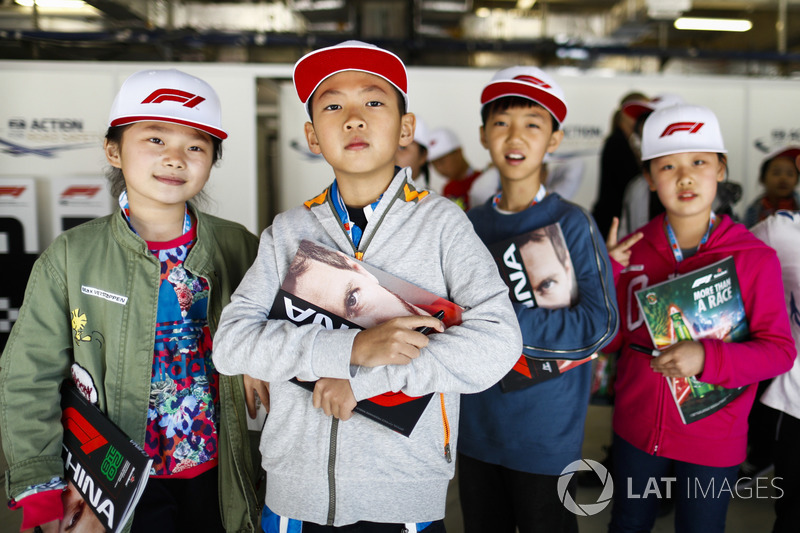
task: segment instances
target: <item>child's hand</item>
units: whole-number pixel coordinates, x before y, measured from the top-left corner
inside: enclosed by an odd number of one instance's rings
[[[395,318],[379,325],[363,330],[356,335],[351,352],[351,364],[369,367],[385,365],[406,365],[419,356],[420,350],[429,344],[427,336],[414,330],[421,327],[429,327],[436,331],[441,332],[445,329],[442,322],[431,316],[414,315]]]
[[[313,393],[313,403],[314,407],[323,409],[326,415],[335,417],[341,420],[345,421],[351,418],[352,412],[356,405],[356,401],[349,380],[332,378],[321,378],[316,382]]]
[[[618,262],[625,267],[629,266],[631,252],[630,248],[643,237],[643,233],[639,232],[632,235],[621,243],[618,243],[618,235],[619,221],[618,217],[613,217],[606,243],[608,252],[610,257]]]
[[[255,419],[257,415],[258,405],[258,400],[269,413],[270,406],[269,383],[247,375],[243,375],[243,382],[245,390],[246,402],[248,414],[251,419]]]
[[[704,368],[705,354],[703,346],[700,342],[692,341],[682,341],[664,350],[663,350],[659,356],[652,359],[650,363],[651,368],[655,371],[661,373],[665,376],[674,378],[694,376],[701,373]]]

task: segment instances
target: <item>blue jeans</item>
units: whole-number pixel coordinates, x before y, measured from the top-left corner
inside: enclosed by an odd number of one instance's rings
[[[658,513],[661,498],[670,497],[675,501],[675,531],[683,533],[724,533],[727,510],[731,495],[735,489],[738,465],[727,467],[713,467],[694,464],[652,455],[637,448],[615,434],[612,448],[613,464],[614,495],[609,533],[635,533],[651,531]]]

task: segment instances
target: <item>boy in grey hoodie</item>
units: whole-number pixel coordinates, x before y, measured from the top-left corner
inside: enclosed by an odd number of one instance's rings
[[[462,211],[448,200],[413,186],[409,170],[394,167],[395,150],[413,141],[415,117],[407,111],[407,78],[404,63],[392,53],[365,43],[350,41],[309,53],[296,63],[293,82],[311,120],[304,125],[310,151],[323,155],[334,171],[335,181],[317,197],[276,217],[272,226],[262,233],[258,257],[223,312],[215,341],[214,362],[221,374],[246,373],[270,383],[270,411],[265,424],[260,447],[268,481],[262,525],[267,532],[302,522],[304,531],[328,531],[358,523],[347,531],[443,531],[446,491],[455,469],[451,459],[457,439],[460,394],[481,392],[502,378],[521,354],[521,337],[506,289],[491,258]],[[317,324],[298,326],[286,320],[269,319],[271,304],[303,239],[317,242],[385,271],[463,307],[462,323],[445,329],[438,319],[425,315],[400,316],[365,329],[327,329]],[[350,416],[357,401],[398,390],[412,397],[437,392],[408,438],[363,416]],[[346,295],[348,305],[367,304],[368,293],[350,287]],[[288,381],[292,378],[315,383],[313,394]],[[435,329],[429,337],[414,330],[423,326]]]

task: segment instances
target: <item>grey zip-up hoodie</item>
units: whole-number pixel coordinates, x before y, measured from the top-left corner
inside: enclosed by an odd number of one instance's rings
[[[271,305],[301,239],[312,240],[354,256],[356,252],[336,213],[327,190],[303,206],[282,213],[262,235],[258,257],[223,312],[215,340],[214,363],[222,374],[246,373],[271,383],[271,409],[261,437],[262,464],[268,475],[266,505],[277,514],[301,520],[338,526],[361,521],[404,523],[443,519],[448,481],[454,475],[454,465],[444,453],[448,436],[454,456],[459,414],[459,394],[480,392],[497,382],[515,363],[521,352],[521,337],[505,284],[500,279],[494,261],[463,212],[450,201],[430,192],[418,192],[410,182],[408,168],[396,174],[373,214],[358,247],[363,261],[465,307],[461,324],[434,335],[419,357],[406,366],[358,367],[351,374],[350,355],[357,330],[327,330],[318,325],[297,326],[284,320],[267,320]],[[393,390],[416,396],[434,392],[444,394],[435,396],[408,438],[358,414],[344,423],[313,407],[311,393],[287,380],[294,377],[308,381],[324,377],[349,379],[357,401]]]

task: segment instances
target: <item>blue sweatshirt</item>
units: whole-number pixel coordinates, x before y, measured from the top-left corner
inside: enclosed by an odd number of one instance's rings
[[[530,357],[550,359],[580,359],[593,354],[613,339],[618,329],[618,313],[611,269],[604,241],[588,211],[563,199],[557,194],[550,194],[541,202],[520,212],[511,214],[501,213],[492,206],[491,200],[469,211],[468,216],[481,240],[488,245],[555,223],[559,221],[571,257],[578,285],[578,301],[573,307],[559,309],[530,308],[514,303],[523,339],[523,353]],[[502,393],[499,383],[481,393],[462,396],[459,451],[469,457],[515,470],[546,475],[559,475],[566,465],[580,458],[586,413],[590,394],[591,365],[586,364],[568,371],[559,377],[520,390]]]

